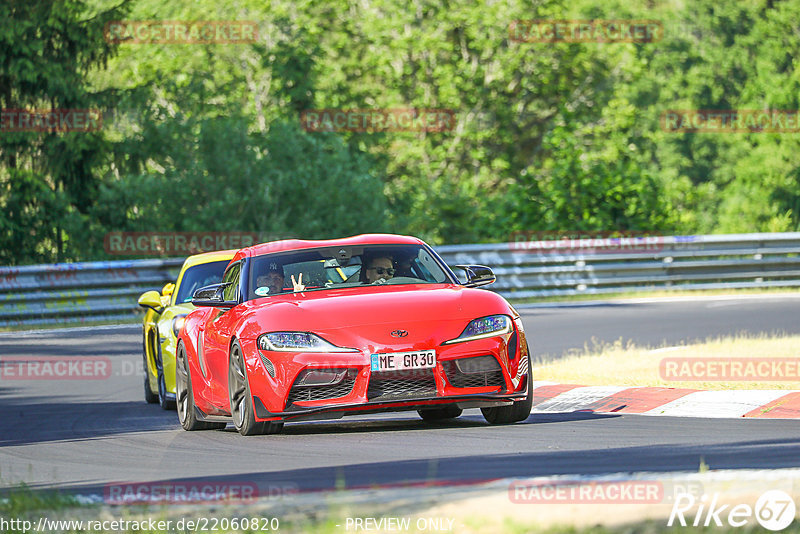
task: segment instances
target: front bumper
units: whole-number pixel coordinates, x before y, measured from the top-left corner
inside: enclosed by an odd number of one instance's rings
[[[527,342],[520,327],[512,333],[461,343],[435,346],[437,357],[435,368],[406,372],[370,371],[370,354],[411,350],[426,350],[424,346],[371,347],[361,352],[322,355],[309,353],[278,353],[258,350],[253,341],[242,340],[256,419],[262,421],[338,418],[345,415],[389,411],[403,411],[430,408],[440,405],[460,404],[462,408],[506,405],[526,398],[530,376]],[[302,372],[310,369],[347,370],[347,380],[324,387],[300,389],[298,379]],[[487,368],[486,359],[493,361]]]
[[[381,401],[302,408],[286,412],[270,413],[258,397],[253,397],[256,419],[263,421],[297,421],[341,418],[347,415],[359,415],[386,412],[409,411],[434,407],[441,405],[457,404],[463,408],[486,407],[508,405],[518,400],[524,400],[527,395],[527,391],[508,394],[473,394],[444,397],[434,397],[410,399],[389,402]]]

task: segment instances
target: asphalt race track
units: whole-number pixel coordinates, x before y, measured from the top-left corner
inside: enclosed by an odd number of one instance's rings
[[[101,493],[106,483],[180,480],[249,482],[260,485],[287,484],[303,490],[428,481],[472,481],[508,477],[562,474],[593,474],[644,471],[697,471],[702,459],[711,469],[762,469],[800,466],[800,421],[672,418],[584,413],[534,414],[524,423],[505,427],[488,426],[477,410],[469,410],[455,422],[438,425],[425,424],[413,413],[362,416],[324,422],[287,424],[282,435],[244,438],[232,429],[191,433],[181,430],[176,415],[142,400],[141,335],[140,327],[115,327],[43,333],[0,335],[0,357],[4,362],[25,357],[84,356],[108,357],[111,362],[111,376],[94,380],[0,380],[0,488],[24,482],[33,488],[54,486],[83,493]],[[526,309],[523,313],[527,332],[534,336],[536,352],[557,355],[583,346],[593,338],[609,341],[622,338],[653,345],[739,332],[799,332],[800,298],[767,298]]]

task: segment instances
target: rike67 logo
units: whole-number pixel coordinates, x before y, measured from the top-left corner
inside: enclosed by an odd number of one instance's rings
[[[761,495],[753,508],[747,504],[732,505],[719,503],[719,494],[715,493],[708,503],[708,495],[702,495],[699,499],[689,493],[681,496],[674,502],[667,525],[671,527],[675,524],[697,527],[702,526],[707,527],[713,525],[721,527],[726,523],[732,527],[753,526],[754,520],[764,528],[773,531],[780,531],[789,526],[795,518],[796,507],[792,497],[782,490],[770,490]]]

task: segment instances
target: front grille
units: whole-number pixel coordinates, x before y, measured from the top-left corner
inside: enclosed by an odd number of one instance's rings
[[[433,369],[422,369],[411,372],[406,371],[372,372],[367,394],[367,400],[387,400],[436,396],[436,387],[434,378]]]
[[[289,394],[287,401],[289,405],[298,401],[310,401],[341,398],[348,395],[352,392],[356,379],[356,374],[348,375],[346,378],[337,384],[332,385],[314,386],[301,387],[293,386]]]
[[[480,357],[446,361],[442,362],[445,373],[451,385],[458,388],[483,387],[503,387],[505,383],[502,371],[499,364],[493,356],[482,356]]]

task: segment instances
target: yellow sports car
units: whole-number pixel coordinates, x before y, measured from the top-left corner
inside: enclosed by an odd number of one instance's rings
[[[191,302],[194,291],[199,288],[220,282],[226,267],[236,251],[228,250],[198,254],[188,257],[181,268],[175,284],[171,283],[166,284],[160,293],[154,290],[143,293],[138,300],[138,304],[147,309],[143,321],[143,339],[144,395],[147,403],[159,403],[164,410],[175,409],[175,357],[176,341],[186,315],[195,309]]]

